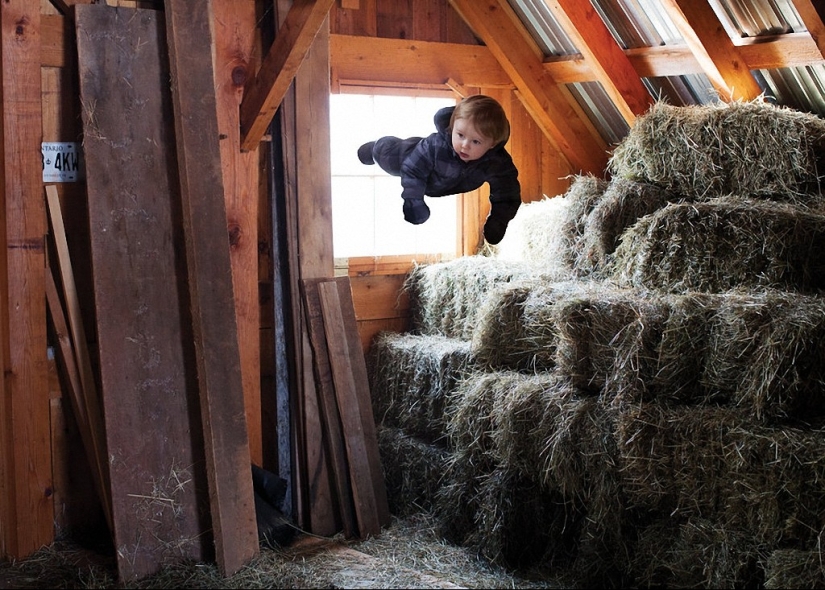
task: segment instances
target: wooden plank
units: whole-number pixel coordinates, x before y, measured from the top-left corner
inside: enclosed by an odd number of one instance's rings
[[[260,360],[260,314],[258,276],[258,194],[261,174],[260,153],[241,152],[239,111],[245,82],[258,67],[255,35],[257,20],[255,3],[230,0],[212,0],[215,35],[215,90],[219,135],[222,139],[219,143],[224,185],[224,196],[230,241],[230,250],[241,372],[251,460],[257,465],[264,466],[262,444]]]
[[[258,73],[250,82],[241,105],[241,148],[247,150],[256,149],[309,50],[316,36],[326,19],[334,0],[295,0],[291,6],[285,20],[266,56]]]
[[[296,276],[302,278],[325,278],[333,275],[330,157],[329,151],[330,131],[329,125],[318,125],[319,121],[329,121],[329,43],[328,24],[325,20],[294,80],[292,102],[286,110],[288,123],[281,128],[283,136],[292,138],[285,143],[286,171],[286,183],[292,193],[287,197],[290,210],[290,227],[294,229],[290,236],[289,246],[295,261]],[[311,531],[316,534],[328,534],[340,529],[335,521],[331,501],[331,477],[327,469],[328,459],[321,444],[320,434],[321,428],[313,370],[310,362],[303,362],[301,369],[303,385],[301,399],[304,431],[300,440],[306,447],[307,515],[310,521]],[[303,314],[298,314],[303,359],[311,359],[312,352]],[[293,301],[300,305],[300,288],[296,283]],[[313,166],[300,165],[312,160]]]
[[[252,483],[249,468],[251,462],[245,412],[230,257],[227,234],[227,223],[220,155],[213,63],[211,59],[213,44],[211,2],[204,6],[200,0],[168,0],[165,4],[167,38],[171,70],[178,167],[180,179],[189,291],[196,357],[213,533],[217,565],[226,576],[236,572],[259,552]]]
[[[377,435],[373,413],[367,370],[356,322],[350,281],[348,277],[339,277],[334,280],[337,287],[344,333],[346,337],[347,351],[360,413],[362,427],[375,494],[380,526],[389,526],[391,517],[387,501],[386,490],[378,448]]]
[[[113,532],[120,580],[129,581],[157,572],[165,562],[175,559],[207,560],[211,544],[202,504],[207,488],[201,426],[195,417],[198,400],[195,378],[185,361],[194,357],[185,310],[185,277],[180,276],[176,248],[181,247],[180,225],[176,221],[180,188],[173,183],[175,138],[168,124],[173,115],[168,88],[169,73],[162,58],[163,24],[157,11],[114,8],[103,5],[75,6],[87,181],[91,250],[96,305],[101,391],[104,409],[111,484]],[[131,83],[120,83],[125,75]]]
[[[1,47],[0,51],[3,106],[2,119],[2,222],[0,226],[0,241],[4,249],[0,262],[0,361],[4,376],[0,382],[0,544],[0,556],[23,558],[53,540],[53,504],[50,494],[52,483],[49,417],[50,409],[46,351],[47,331],[44,286],[46,216],[42,190],[40,146],[42,130],[40,60],[40,5],[29,0],[8,0],[0,6]]]
[[[87,471],[76,465],[78,472],[89,471],[93,483],[92,490],[96,494],[106,521],[111,531],[111,500],[109,489],[107,458],[104,448],[97,448],[104,443],[103,418],[99,404],[91,404],[95,408],[96,416],[90,417],[75,348],[71,340],[70,331],[51,270],[47,268],[46,279],[46,293],[48,306],[53,328],[58,344],[57,357],[68,388],[69,400],[83,447],[88,467]],[[96,387],[92,393],[97,396]],[[53,471],[57,471],[57,467],[53,465]]]
[[[319,282],[324,279],[310,279],[302,282],[309,334],[313,349],[313,362],[315,369],[319,403],[325,427],[324,438],[331,459],[334,483],[337,494],[337,506],[345,537],[350,538],[357,534],[354,505],[340,416],[335,394],[335,389],[324,327],[324,321],[319,292]]]
[[[361,417],[355,383],[338,293],[337,285],[333,282],[321,282],[318,286],[326,338],[333,377],[335,393],[340,413],[358,524],[359,534],[363,539],[380,533],[381,525],[379,521],[376,497]]]
[[[46,190],[49,213],[58,261],[71,336],[71,343],[77,363],[79,382],[80,387],[78,393],[75,410],[81,428],[85,429],[84,443],[86,443],[90,465],[94,471],[101,502],[108,521],[111,526],[111,495],[109,489],[109,479],[103,410],[93,370],[70,256],[59,198],[55,185],[47,185]],[[50,286],[47,281],[47,296]],[[55,306],[59,304],[58,300],[53,302]],[[57,313],[52,307],[52,314]]]

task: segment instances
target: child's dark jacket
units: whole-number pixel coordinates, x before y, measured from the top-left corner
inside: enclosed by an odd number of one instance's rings
[[[454,107],[446,107],[439,110],[434,117],[437,132],[421,140],[401,165],[402,197],[407,200],[423,202],[424,195],[438,197],[472,191],[478,188],[485,182],[489,182],[491,209],[490,217],[508,223],[515,215],[521,203],[521,195],[518,171],[502,141],[477,160],[466,162],[462,161],[452,147],[451,132],[448,127]]]

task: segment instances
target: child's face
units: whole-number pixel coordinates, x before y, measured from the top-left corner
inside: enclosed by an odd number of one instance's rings
[[[455,120],[452,129],[452,146],[462,161],[468,162],[479,159],[490,149],[494,146],[493,140],[479,133],[475,126],[467,119],[461,118]]]

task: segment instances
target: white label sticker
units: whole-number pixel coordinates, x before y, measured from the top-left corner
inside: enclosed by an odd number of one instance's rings
[[[80,161],[81,153],[77,142],[43,142],[41,146],[43,165],[43,182],[75,182],[81,179],[83,168]]]

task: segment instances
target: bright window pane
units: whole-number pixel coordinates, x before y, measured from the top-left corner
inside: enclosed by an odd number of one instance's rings
[[[456,104],[453,99],[446,98],[335,94],[330,97],[333,238],[334,256],[341,258],[351,257],[420,254],[455,254],[458,228],[457,196],[435,198],[425,197],[432,215],[423,225],[408,224],[403,217],[400,178],[389,175],[376,165],[362,165],[356,156],[359,145],[386,135],[401,137],[427,136],[436,130],[432,119],[439,108]]]

